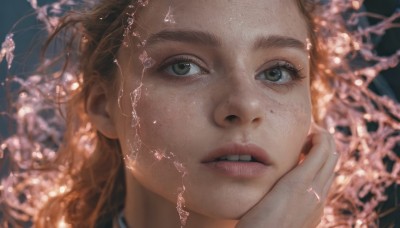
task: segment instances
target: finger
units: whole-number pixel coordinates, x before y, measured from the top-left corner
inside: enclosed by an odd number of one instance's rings
[[[317,174],[313,182],[313,184],[317,190],[318,189],[321,193],[323,191],[329,178],[333,175],[334,171],[335,168],[339,158],[339,154],[335,152],[335,148],[332,148],[332,150],[330,152],[328,160],[325,163],[321,169]]]
[[[328,180],[325,185],[322,191],[321,195],[324,200],[326,198],[328,194],[330,189],[331,189],[332,184],[336,176],[333,172],[332,174],[328,179]]]
[[[303,179],[306,183],[311,183],[317,175],[318,171],[322,168],[332,152],[333,144],[331,141],[331,135],[325,131],[317,133],[314,133],[311,135],[312,139],[311,138],[312,147],[309,153],[303,161],[293,170],[297,178]]]

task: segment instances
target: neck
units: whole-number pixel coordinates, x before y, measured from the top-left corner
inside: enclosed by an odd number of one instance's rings
[[[172,202],[150,191],[144,187],[127,171],[126,179],[127,187],[127,192],[125,204],[124,214],[128,227],[159,228],[157,227],[170,228],[184,227],[197,228],[203,227],[214,228],[233,228],[237,222],[236,220],[223,220],[211,218],[189,210],[190,214],[188,218],[185,226],[182,226],[176,207],[176,202]]]

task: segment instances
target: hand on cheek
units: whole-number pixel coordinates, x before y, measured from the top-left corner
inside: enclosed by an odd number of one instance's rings
[[[304,158],[296,167],[282,177],[265,197],[253,208],[246,213],[235,227],[240,228],[283,227],[281,228],[297,227],[304,228],[315,227],[319,224],[323,211],[323,206],[334,177],[334,169],[339,157],[336,151],[333,137],[325,130],[315,125],[310,132],[310,134],[303,148]]]

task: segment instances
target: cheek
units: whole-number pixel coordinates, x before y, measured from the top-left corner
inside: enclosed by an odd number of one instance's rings
[[[191,130],[200,122],[198,113],[200,108],[199,102],[192,99],[184,99],[188,96],[181,96],[168,92],[164,92],[160,90],[160,91],[149,93],[143,93],[143,94],[137,107],[137,113],[140,119],[140,135],[143,141],[153,148],[160,148],[173,150],[176,144],[185,144],[186,138],[190,138]]]
[[[134,149],[138,150],[137,156],[133,156],[136,160],[125,160],[133,175],[139,182],[147,188],[161,195],[172,202],[175,202],[177,189],[182,185],[182,173],[177,170],[175,162],[179,163],[186,164],[176,145],[180,145],[188,135],[184,133],[192,122],[191,115],[193,104],[182,101],[176,94],[168,93],[161,89],[157,90],[151,90],[144,87],[134,111],[129,101],[125,101],[125,106],[130,108],[130,112],[136,112],[139,121],[136,128],[129,126],[130,122],[126,120],[124,126],[129,134],[124,135],[126,143],[124,150],[125,155]]]
[[[267,129],[269,135],[274,138],[273,145],[275,158],[280,167],[281,171],[284,172],[293,167],[298,161],[300,153],[308,134],[311,122],[311,102],[306,98],[309,96],[302,96],[306,99],[291,99],[287,101],[280,101],[282,102],[275,101],[269,110],[267,117],[269,117],[271,129]]]

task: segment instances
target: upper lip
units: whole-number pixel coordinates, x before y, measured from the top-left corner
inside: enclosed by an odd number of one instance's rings
[[[253,159],[265,165],[271,165],[272,163],[266,151],[260,147],[254,144],[247,144],[229,143],[214,150],[210,151],[207,155],[202,161],[202,163],[207,163],[216,161],[219,158],[224,156],[233,155],[248,155],[252,156]]]

